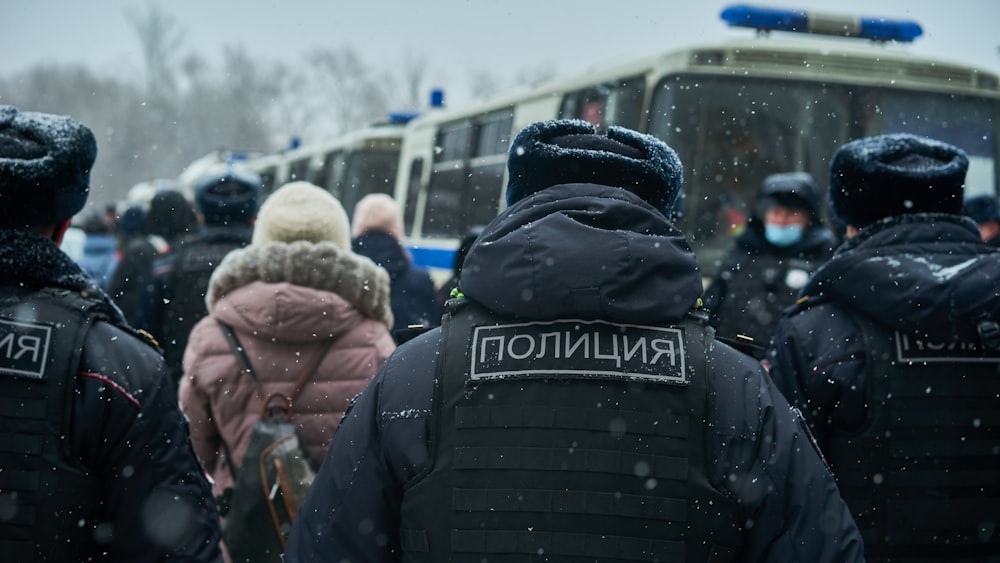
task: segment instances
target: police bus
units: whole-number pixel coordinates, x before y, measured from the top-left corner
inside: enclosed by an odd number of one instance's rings
[[[619,125],[654,135],[676,149],[685,167],[685,207],[678,223],[690,239],[706,274],[711,274],[748,216],[755,191],[766,174],[801,170],[812,174],[821,186],[826,185],[829,158],[841,144],[860,137],[891,132],[909,132],[937,138],[964,148],[971,155],[967,191],[996,193],[1000,96],[1000,79],[996,74],[961,64],[926,59],[906,52],[904,45],[923,33],[919,25],[910,21],[817,15],[807,12],[732,6],[720,14],[727,24],[757,30],[745,40],[678,49],[627,62],[595,68],[577,76],[556,78],[467,107],[430,112],[408,123],[394,193],[405,209],[405,223],[414,259],[420,266],[449,269],[458,239],[470,229],[488,222],[504,207],[505,157],[511,138],[528,123],[553,118],[581,118],[603,127]]]
[[[265,198],[276,189],[291,181],[307,181],[325,189],[339,199],[350,216],[358,200],[371,193],[393,193],[405,125],[413,115],[397,113],[390,115],[387,121],[320,141],[295,147],[278,153],[251,153],[235,151],[216,151],[197,160],[188,166],[178,179],[179,188],[189,199],[193,199],[193,187],[201,177],[232,167],[258,174],[262,180],[262,196]]]

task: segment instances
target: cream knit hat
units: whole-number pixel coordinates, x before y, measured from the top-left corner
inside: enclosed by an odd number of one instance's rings
[[[306,241],[314,243],[328,241],[345,250],[351,250],[349,219],[340,202],[328,192],[310,183],[301,181],[286,184],[271,194],[260,207],[255,224],[251,243],[257,245],[268,242],[283,242]]]

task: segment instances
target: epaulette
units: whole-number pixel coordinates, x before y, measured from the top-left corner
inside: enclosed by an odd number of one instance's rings
[[[753,338],[738,333],[735,338],[716,336],[717,340],[733,348],[742,353],[757,359],[762,359],[766,353],[766,348],[756,343]]]
[[[427,326],[416,324],[418,325],[409,325],[405,328],[393,331],[392,335],[397,347],[415,338],[420,335],[433,329],[434,327]]]

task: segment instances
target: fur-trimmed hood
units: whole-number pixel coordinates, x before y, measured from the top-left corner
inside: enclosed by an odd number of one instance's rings
[[[213,312],[219,300],[235,290],[255,282],[262,282],[274,284],[285,283],[337,294],[365,316],[378,320],[391,327],[393,320],[390,304],[390,282],[388,273],[366,258],[344,250],[330,242],[310,243],[303,240],[290,243],[273,242],[250,246],[229,252],[212,275],[206,297],[206,306]]]

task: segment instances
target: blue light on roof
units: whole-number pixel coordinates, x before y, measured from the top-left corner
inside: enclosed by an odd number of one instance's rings
[[[724,9],[720,17],[731,26],[747,27],[767,32],[772,30],[865,38],[877,41],[889,41],[910,42],[922,35],[922,27],[914,21],[880,18],[831,15],[808,12],[803,10],[792,10],[758,7],[746,5],[734,5]]]
[[[419,116],[419,112],[412,112],[398,111],[396,112],[389,112],[388,117],[389,123],[396,124],[404,124]]]

